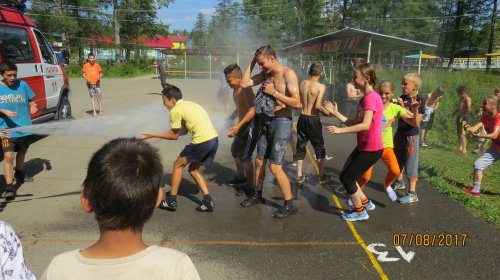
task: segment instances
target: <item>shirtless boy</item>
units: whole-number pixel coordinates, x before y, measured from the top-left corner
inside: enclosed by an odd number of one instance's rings
[[[439,108],[439,105],[442,97],[445,92],[445,88],[440,85],[437,89],[427,94],[425,102],[425,111],[424,116],[420,124],[420,144],[423,148],[429,146],[426,140],[427,132],[432,129],[434,118],[435,111]]]
[[[297,123],[297,140],[296,153],[294,158],[297,162],[297,175],[296,182],[302,185],[307,177],[302,174],[303,159],[305,158],[307,142],[310,141],[315,151],[317,164],[319,171],[319,183],[322,184],[329,180],[329,176],[324,174],[324,161],[326,153],[325,151],[321,120],[318,114],[319,111],[325,115],[331,115],[328,111],[323,108],[323,97],[325,90],[325,85],[318,82],[322,75],[324,75],[322,63],[315,62],[310,66],[309,73],[310,79],[302,82],[300,86],[300,94],[302,105],[302,110]]]
[[[457,90],[457,94],[459,97],[459,101],[455,112],[457,115],[456,122],[457,130],[457,134],[459,142],[459,147],[458,152],[463,154],[467,154],[467,145],[466,132],[465,125],[470,125],[470,119],[468,115],[472,107],[472,103],[471,99],[468,95],[468,89],[464,86],[460,86]]]
[[[298,109],[302,107],[299,94],[298,80],[295,71],[284,66],[276,59],[276,54],[270,45],[261,47],[257,50],[253,59],[244,73],[241,86],[247,88],[255,85],[262,84],[254,100],[255,114],[255,123],[258,130],[257,154],[255,164],[256,187],[254,193],[240,204],[243,208],[264,202],[262,195],[262,189],[265,176],[265,167],[268,159],[270,163],[270,168],[284,196],[284,206],[274,212],[273,217],[278,218],[285,218],[297,213],[297,209],[293,205],[292,194],[290,182],[282,167],[284,156],[290,137],[292,129],[292,117],[293,109]],[[257,63],[261,71],[252,77],[251,73]]]
[[[245,88],[241,87],[242,72],[240,67],[236,64],[229,64],[224,70],[225,77],[228,85],[233,89],[233,97],[236,107],[235,111],[230,115],[229,120],[233,121],[237,116],[239,120],[238,124],[230,129],[228,136],[230,137],[234,137],[231,147],[231,152],[234,159],[238,175],[225,183],[229,185],[235,185],[248,183],[253,184],[253,168],[251,160],[251,154],[250,143],[253,126],[252,118],[255,113],[254,109],[250,114],[250,119],[246,118],[245,117],[253,107],[254,94],[251,88]],[[236,194],[243,194],[241,191]]]

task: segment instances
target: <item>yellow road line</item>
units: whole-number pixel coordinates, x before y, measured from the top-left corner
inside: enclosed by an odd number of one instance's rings
[[[354,226],[352,222],[346,221],[352,233],[356,239],[358,243],[363,249],[368,256],[374,268],[375,268],[381,279],[388,279],[388,277],[383,270],[380,264],[375,257],[372,252],[368,250],[366,244],[357,231]],[[319,174],[319,169],[308,147],[306,145],[306,151],[317,173]],[[338,209],[342,209],[339,200],[336,195],[330,192],[331,195]],[[296,132],[296,126],[294,123],[293,128]],[[343,210],[340,210],[341,214],[345,214]]]

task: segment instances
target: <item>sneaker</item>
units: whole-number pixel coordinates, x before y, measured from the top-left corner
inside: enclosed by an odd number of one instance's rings
[[[235,176],[234,178],[225,182],[226,185],[232,186],[246,183],[247,181],[245,177]]]
[[[323,184],[329,182],[331,180],[331,176],[326,174],[322,175],[324,176],[319,177],[319,184]]]
[[[237,189],[236,193],[234,194],[237,196],[243,196],[250,197],[253,193],[255,190],[252,185],[251,183],[246,184],[243,188]]]
[[[421,143],[421,147],[428,147],[429,145],[426,141],[422,141]]]
[[[213,200],[208,200],[210,201],[203,201],[200,205],[195,208],[196,211],[203,212],[213,212],[213,208],[215,207],[215,202],[214,204]]]
[[[342,219],[346,220],[347,221],[357,221],[366,220],[370,217],[369,216],[366,210],[362,210],[364,211],[360,214],[356,212],[354,212],[343,214],[341,215]]]
[[[172,197],[168,197],[160,203],[159,208],[162,209],[170,211],[176,211],[177,206],[177,202],[176,199],[170,198]]]
[[[297,184],[304,184],[307,178],[307,176],[305,175],[301,175],[303,176],[298,176],[295,180]]]
[[[16,198],[17,194],[16,189],[12,186],[7,186],[3,194],[3,197],[7,200],[14,200]]]
[[[398,201],[401,203],[413,203],[418,201],[418,196],[416,194],[412,194],[408,193],[404,196],[399,198]]]
[[[480,192],[476,192],[472,190],[474,189],[465,189],[464,188],[463,193],[471,195],[475,197],[480,197],[481,193]]]
[[[26,175],[23,171],[18,171],[16,170],[14,174],[14,179],[15,177],[16,182],[21,183],[30,182],[34,182],[34,178]]]
[[[240,203],[241,206],[244,207],[249,207],[258,204],[263,204],[266,202],[258,192],[254,192],[252,195]]]
[[[385,188],[386,193],[390,199],[392,201],[396,201],[397,199],[397,195],[395,191],[389,186],[387,188],[386,186],[386,190]]]
[[[374,205],[370,199],[369,202],[367,206],[365,207],[364,208],[369,211],[373,211],[376,208],[375,203]],[[348,208],[348,212],[354,212],[354,206],[349,198],[348,203],[349,207]]]
[[[405,183],[403,182],[401,183],[397,181],[394,184],[394,188],[392,189],[397,190],[401,190],[406,188]]]
[[[292,204],[283,206],[279,209],[273,213],[273,217],[276,218],[286,218],[297,213],[298,211]]]

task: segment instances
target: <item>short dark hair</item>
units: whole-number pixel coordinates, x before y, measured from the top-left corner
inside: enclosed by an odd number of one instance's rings
[[[462,85],[463,86],[459,86],[457,89],[457,93],[461,93],[459,94],[466,92],[467,92],[467,87]]]
[[[142,140],[134,138],[117,138],[107,143],[93,155],[88,165],[87,174],[83,184],[83,195],[89,202],[100,228],[111,230],[122,230],[129,229],[135,231],[141,231],[145,223],[151,216],[156,205],[163,169],[158,150]]]
[[[270,56],[276,57],[276,54],[274,50],[271,46],[272,45],[265,45],[267,46],[263,46],[257,49],[255,53],[255,58],[256,58],[260,55],[264,55],[266,58]]]
[[[236,64],[229,64],[231,65],[226,66],[224,70],[224,73],[226,77],[230,76],[237,77],[242,77],[242,72],[240,67]]]
[[[177,87],[173,85],[168,85],[164,87],[162,91],[162,94],[169,99],[173,99],[178,100],[182,99],[182,94],[181,90]]]
[[[313,62],[310,67],[308,72],[309,76],[320,76],[323,72],[323,65],[319,62]]]
[[[94,56],[95,58],[95,54],[91,52],[88,54],[88,59],[90,56]]]
[[[18,69],[15,63],[10,61],[2,61],[4,62],[0,63],[0,75],[4,74],[7,71],[17,71]]]

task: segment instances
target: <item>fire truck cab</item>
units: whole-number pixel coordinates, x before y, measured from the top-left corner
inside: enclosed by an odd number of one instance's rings
[[[0,62],[6,60],[14,62],[18,68],[18,78],[28,83],[35,94],[34,100],[37,104],[38,112],[30,116],[34,122],[39,122],[51,119],[66,119],[71,118],[71,106],[69,101],[70,93],[69,80],[62,64],[59,63],[53,50],[48,42],[41,32],[35,28],[35,23],[28,17],[12,9],[4,7],[0,7]]]

